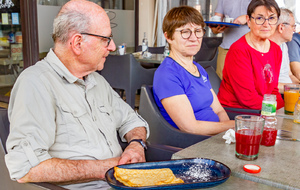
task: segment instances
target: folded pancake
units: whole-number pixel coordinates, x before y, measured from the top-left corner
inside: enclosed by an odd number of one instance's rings
[[[163,185],[167,184],[184,183],[184,182],[181,178],[176,178],[171,169],[167,168],[159,169],[127,169],[116,167],[114,167],[114,175],[117,180],[127,186],[134,187],[148,186]]]

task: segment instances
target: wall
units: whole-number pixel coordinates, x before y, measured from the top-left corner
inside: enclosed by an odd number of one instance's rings
[[[112,25],[117,27],[112,28],[112,34],[114,35],[113,39],[116,45],[119,45],[123,43],[127,43],[127,47],[134,47],[134,36],[135,32],[134,27],[134,10],[124,10],[108,9],[104,9],[107,11],[111,11],[116,13],[116,17],[111,21]],[[61,7],[59,6],[51,6],[41,5],[37,4],[38,14],[38,24],[39,46],[39,51],[40,53],[44,52],[48,52],[51,47],[53,47],[53,41],[51,36],[53,27],[53,21],[55,17],[59,11]],[[112,18],[114,14],[108,13],[109,17]]]
[[[39,51],[40,53],[44,52],[48,52],[51,47],[53,47],[53,41],[51,36],[53,27],[52,28],[53,22],[53,21],[55,17],[59,11],[60,10],[60,6],[53,6],[39,5],[38,3],[37,7],[38,21],[38,26],[39,46]]]
[[[123,44],[121,43],[126,43],[127,47],[134,47],[135,26],[134,23],[134,10],[124,10],[108,9],[104,9],[107,11],[111,11],[115,13],[116,13],[116,17],[112,20],[111,20],[113,39],[116,45],[117,46]],[[112,18],[112,14],[110,13],[108,13],[109,17]],[[116,27],[113,26],[116,24]]]
[[[152,38],[153,34],[154,13],[155,7],[155,1],[153,0],[139,0],[139,40],[138,44],[140,45],[142,44],[142,40],[144,36],[144,32],[146,32],[146,38],[147,36],[149,46],[152,46],[153,42]]]

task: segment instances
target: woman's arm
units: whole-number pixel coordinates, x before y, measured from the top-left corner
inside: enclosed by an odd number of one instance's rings
[[[214,135],[227,130],[234,127],[234,121],[226,120],[222,112],[218,107],[215,102],[215,98],[214,96],[213,107],[218,111],[220,115],[218,115],[223,121],[218,122],[202,121],[196,120],[192,107],[186,95],[178,95],[162,99],[161,102],[167,112],[171,118],[179,128],[181,130],[190,133],[202,135]]]
[[[212,88],[211,91],[213,95],[213,102],[211,106],[211,107],[216,114],[218,115],[220,122],[224,121],[228,121],[229,119],[229,118],[226,112],[222,106],[221,105],[214,91],[213,90]]]

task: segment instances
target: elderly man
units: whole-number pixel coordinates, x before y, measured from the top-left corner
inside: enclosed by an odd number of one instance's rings
[[[277,27],[274,33],[270,38],[270,40],[274,41],[276,43],[281,47],[282,53],[282,60],[279,78],[278,88],[280,93],[283,93],[284,89],[284,84],[291,83],[298,83],[298,85],[300,81],[293,75],[290,68],[290,64],[288,52],[288,48],[285,42],[288,42],[292,40],[293,33],[295,30],[295,20],[293,14],[290,10],[286,9],[281,9],[281,14],[278,21],[277,26]]]
[[[10,132],[7,142],[8,154],[4,157],[12,179],[21,183],[32,182],[53,182],[71,189],[96,189],[107,188],[108,184],[104,180],[106,171],[110,168],[119,164],[145,162],[144,145],[148,131],[148,124],[136,113],[118,96],[101,75],[93,71],[103,69],[105,60],[110,51],[115,51],[115,45],[112,39],[110,21],[105,11],[95,3],[84,0],[72,0],[64,5],[54,20],[53,29],[54,48],[49,51],[46,58],[25,70],[19,77],[12,91],[8,112],[11,125]],[[118,141],[117,133],[123,141],[130,142],[123,153]]]
[[[294,75],[300,80],[300,32],[296,33],[295,32],[292,39],[293,40],[287,43],[289,50],[289,57],[290,61],[291,69]]]

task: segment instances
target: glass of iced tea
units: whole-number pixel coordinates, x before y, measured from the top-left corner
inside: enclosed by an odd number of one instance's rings
[[[235,129],[236,147],[236,151],[235,153],[236,157],[245,160],[253,160],[257,159],[261,140],[263,131],[264,124],[264,120],[263,118],[259,116],[249,115],[239,115],[235,117]]]
[[[294,111],[295,105],[299,97],[300,84],[287,84],[285,85],[284,86],[284,97],[285,107],[284,105],[285,114],[292,115],[293,115]]]

